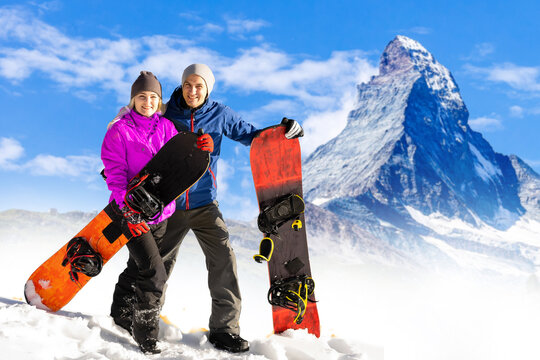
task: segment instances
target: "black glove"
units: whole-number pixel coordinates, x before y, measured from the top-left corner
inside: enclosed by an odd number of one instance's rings
[[[303,129],[297,121],[284,117],[281,123],[282,124],[286,125],[286,130],[285,137],[288,139],[292,139],[304,136],[304,131]]]

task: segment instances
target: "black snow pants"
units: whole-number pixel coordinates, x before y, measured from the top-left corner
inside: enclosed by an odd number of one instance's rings
[[[167,219],[157,224],[149,225],[150,231],[138,237],[132,238],[127,244],[129,255],[126,269],[120,275],[113,296],[113,303],[111,307],[111,315],[116,323],[120,326],[131,332],[135,340],[140,344],[150,340],[157,340],[159,329],[160,301],[167,278],[167,274],[157,244],[165,234]]]

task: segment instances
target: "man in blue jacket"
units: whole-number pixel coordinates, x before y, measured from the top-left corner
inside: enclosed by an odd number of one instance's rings
[[[232,352],[243,352],[249,350],[249,343],[240,337],[239,321],[241,306],[241,297],[239,289],[235,255],[229,241],[229,234],[216,200],[217,192],[217,164],[220,154],[222,139],[224,135],[249,147],[258,129],[246,122],[232,109],[209,98],[215,83],[215,78],[210,68],[203,64],[193,64],[184,69],[181,86],[172,93],[164,116],[172,121],[179,131],[191,131],[197,133],[201,128],[205,134],[198,139],[199,146],[212,154],[209,168],[202,178],[177,200],[175,213],[169,218],[165,235],[158,245],[169,277],[172,272],[181,243],[189,230],[193,231],[205,255],[208,272],[208,284],[212,300],[212,308],[209,324],[210,331],[209,341],[217,348]],[[286,137],[291,138],[303,136],[303,129],[295,120],[283,119],[287,126]],[[118,301],[122,296],[116,296],[112,308],[116,314],[125,305]],[[128,284],[118,284],[115,292],[129,294]]]

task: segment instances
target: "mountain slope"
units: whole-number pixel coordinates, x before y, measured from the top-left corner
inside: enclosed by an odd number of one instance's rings
[[[507,227],[525,212],[518,195],[519,183],[511,161],[508,157],[495,153],[487,141],[478,133],[471,130],[467,123],[468,111],[460,96],[458,87],[449,71],[436,61],[430,53],[415,41],[399,35],[387,47],[381,57],[380,74],[372,78],[370,82],[359,86],[356,108],[349,114],[347,127],[333,140],[317,149],[304,163],[306,199],[318,204],[341,197],[352,197],[365,204],[365,197],[399,209],[401,205],[411,205],[426,214],[438,212],[448,216],[457,216],[473,223],[475,216],[494,226]]]
[[[472,240],[466,248],[474,248],[476,252],[496,253],[500,244],[489,244],[489,250],[475,246],[481,238],[467,239],[473,229],[487,226],[499,231],[506,231],[518,224],[523,216],[540,213],[540,197],[539,176],[519,158],[496,153],[480,133],[473,131],[468,124],[469,114],[459,92],[459,88],[450,72],[442,65],[418,42],[403,36],[398,36],[384,49],[379,66],[379,75],[375,76],[367,83],[359,85],[356,106],[349,114],[346,128],[335,138],[321,146],[306,159],[303,165],[305,195],[306,199],[362,227],[375,236],[385,240],[394,247],[429,261],[434,256],[447,258],[448,252],[425,237],[437,238],[445,243],[456,243],[457,238],[442,239],[435,226],[426,220],[432,215],[439,219],[459,219],[469,226],[468,234],[461,234],[462,240]],[[530,256],[522,255],[527,267],[531,267]]]

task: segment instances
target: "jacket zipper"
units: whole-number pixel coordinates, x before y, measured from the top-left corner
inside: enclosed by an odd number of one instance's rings
[[[213,179],[214,186],[217,190],[217,181],[215,176],[211,168],[209,166],[208,168],[209,172],[210,172]]]
[[[208,169],[211,175],[213,180],[213,184],[216,189],[217,189],[217,181],[215,176],[211,168],[209,167]],[[191,132],[194,132],[194,111],[191,111],[191,117],[190,122]],[[186,192],[186,210],[189,210],[189,188]]]
[[[191,117],[190,122],[191,132],[194,132],[194,110],[192,110],[191,113]],[[186,210],[189,210],[189,188],[186,192]]]

